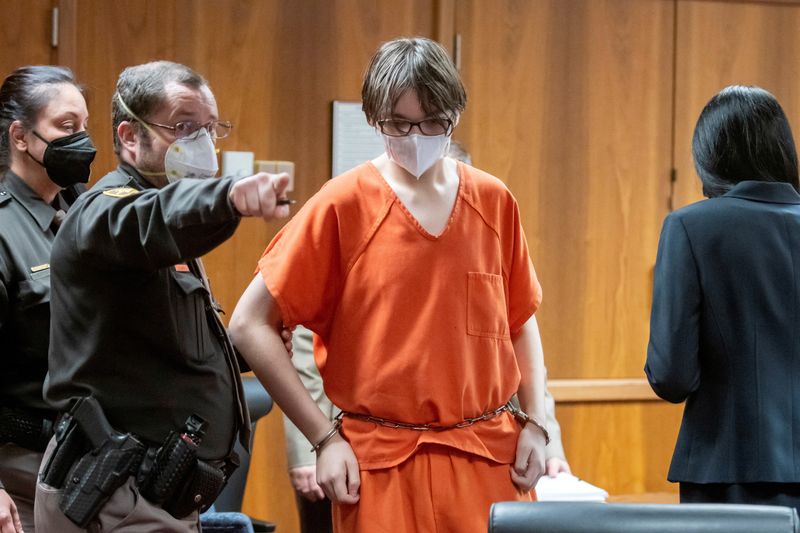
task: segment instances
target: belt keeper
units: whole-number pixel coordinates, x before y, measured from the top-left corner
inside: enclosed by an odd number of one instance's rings
[[[312,447],[310,451],[318,454],[324,445],[328,442],[338,433],[340,428],[342,424],[341,418],[337,418],[334,422],[330,430]]]
[[[550,438],[549,433],[544,425],[541,423],[534,417],[527,414],[510,402],[507,405],[509,406],[509,410],[513,415],[523,426],[528,423],[532,424],[540,430],[544,436],[546,445],[550,444]]]

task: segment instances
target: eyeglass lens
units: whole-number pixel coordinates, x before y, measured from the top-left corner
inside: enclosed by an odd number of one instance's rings
[[[417,126],[422,134],[428,136],[447,134],[452,124],[447,120],[441,119],[427,119],[417,123],[406,120],[394,119],[387,119],[379,122],[382,132],[387,135],[394,136],[404,136],[409,134],[414,126]]]
[[[227,137],[232,129],[232,125],[228,122],[224,122],[212,121],[206,124],[202,124],[192,121],[183,121],[175,124],[175,134],[177,138],[184,138],[198,131],[203,127],[206,127],[210,135],[214,138],[218,139]]]

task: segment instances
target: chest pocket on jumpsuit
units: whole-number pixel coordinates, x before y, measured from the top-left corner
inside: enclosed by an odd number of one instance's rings
[[[179,272],[171,269],[170,274],[178,288],[173,306],[175,310],[178,344],[183,355],[195,361],[205,361],[214,354],[216,345],[210,327],[206,311],[207,292],[201,281],[190,272]]]
[[[469,272],[467,282],[467,334],[474,336],[492,338],[503,340],[510,340],[504,284],[502,276],[494,274],[475,272]]]

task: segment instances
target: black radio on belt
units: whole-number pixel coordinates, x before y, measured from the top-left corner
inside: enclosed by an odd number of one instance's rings
[[[197,415],[191,415],[180,432],[171,432],[157,453],[153,462],[139,479],[140,493],[151,502],[161,506],[175,517],[182,518],[197,510],[211,505],[225,483],[225,477],[221,470],[197,459],[197,451],[205,433],[207,423]]]
[[[178,486],[182,483],[189,472],[195,465],[197,457],[197,450],[205,434],[206,422],[201,418],[192,414],[187,421],[182,431],[170,433],[158,452],[148,474],[139,483],[140,493],[153,503],[163,506],[175,492]]]

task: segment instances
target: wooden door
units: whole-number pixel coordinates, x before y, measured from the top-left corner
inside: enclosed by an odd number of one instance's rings
[[[674,4],[667,0],[575,0],[499,1],[464,0],[456,3],[455,31],[461,36],[460,61],[468,96],[467,109],[455,134],[473,154],[475,164],[504,180],[518,200],[533,259],[545,292],[539,316],[550,379],[642,378],[648,336],[651,280],[661,222],[668,211],[672,106]],[[604,402],[559,404],[558,415],[563,427],[568,458],[577,474],[614,494],[672,490],[664,480],[681,410],[660,403],[621,401],[614,397]],[[604,382],[585,381],[587,389]]]
[[[759,1],[735,2],[678,0],[677,14],[675,164],[676,168],[675,203],[676,208],[702,199],[701,184],[694,170],[691,153],[691,144],[694,127],[703,108],[712,96],[728,85],[758,85],[774,94],[787,114],[796,138],[800,130],[800,34],[800,5],[796,2],[774,3]]]

